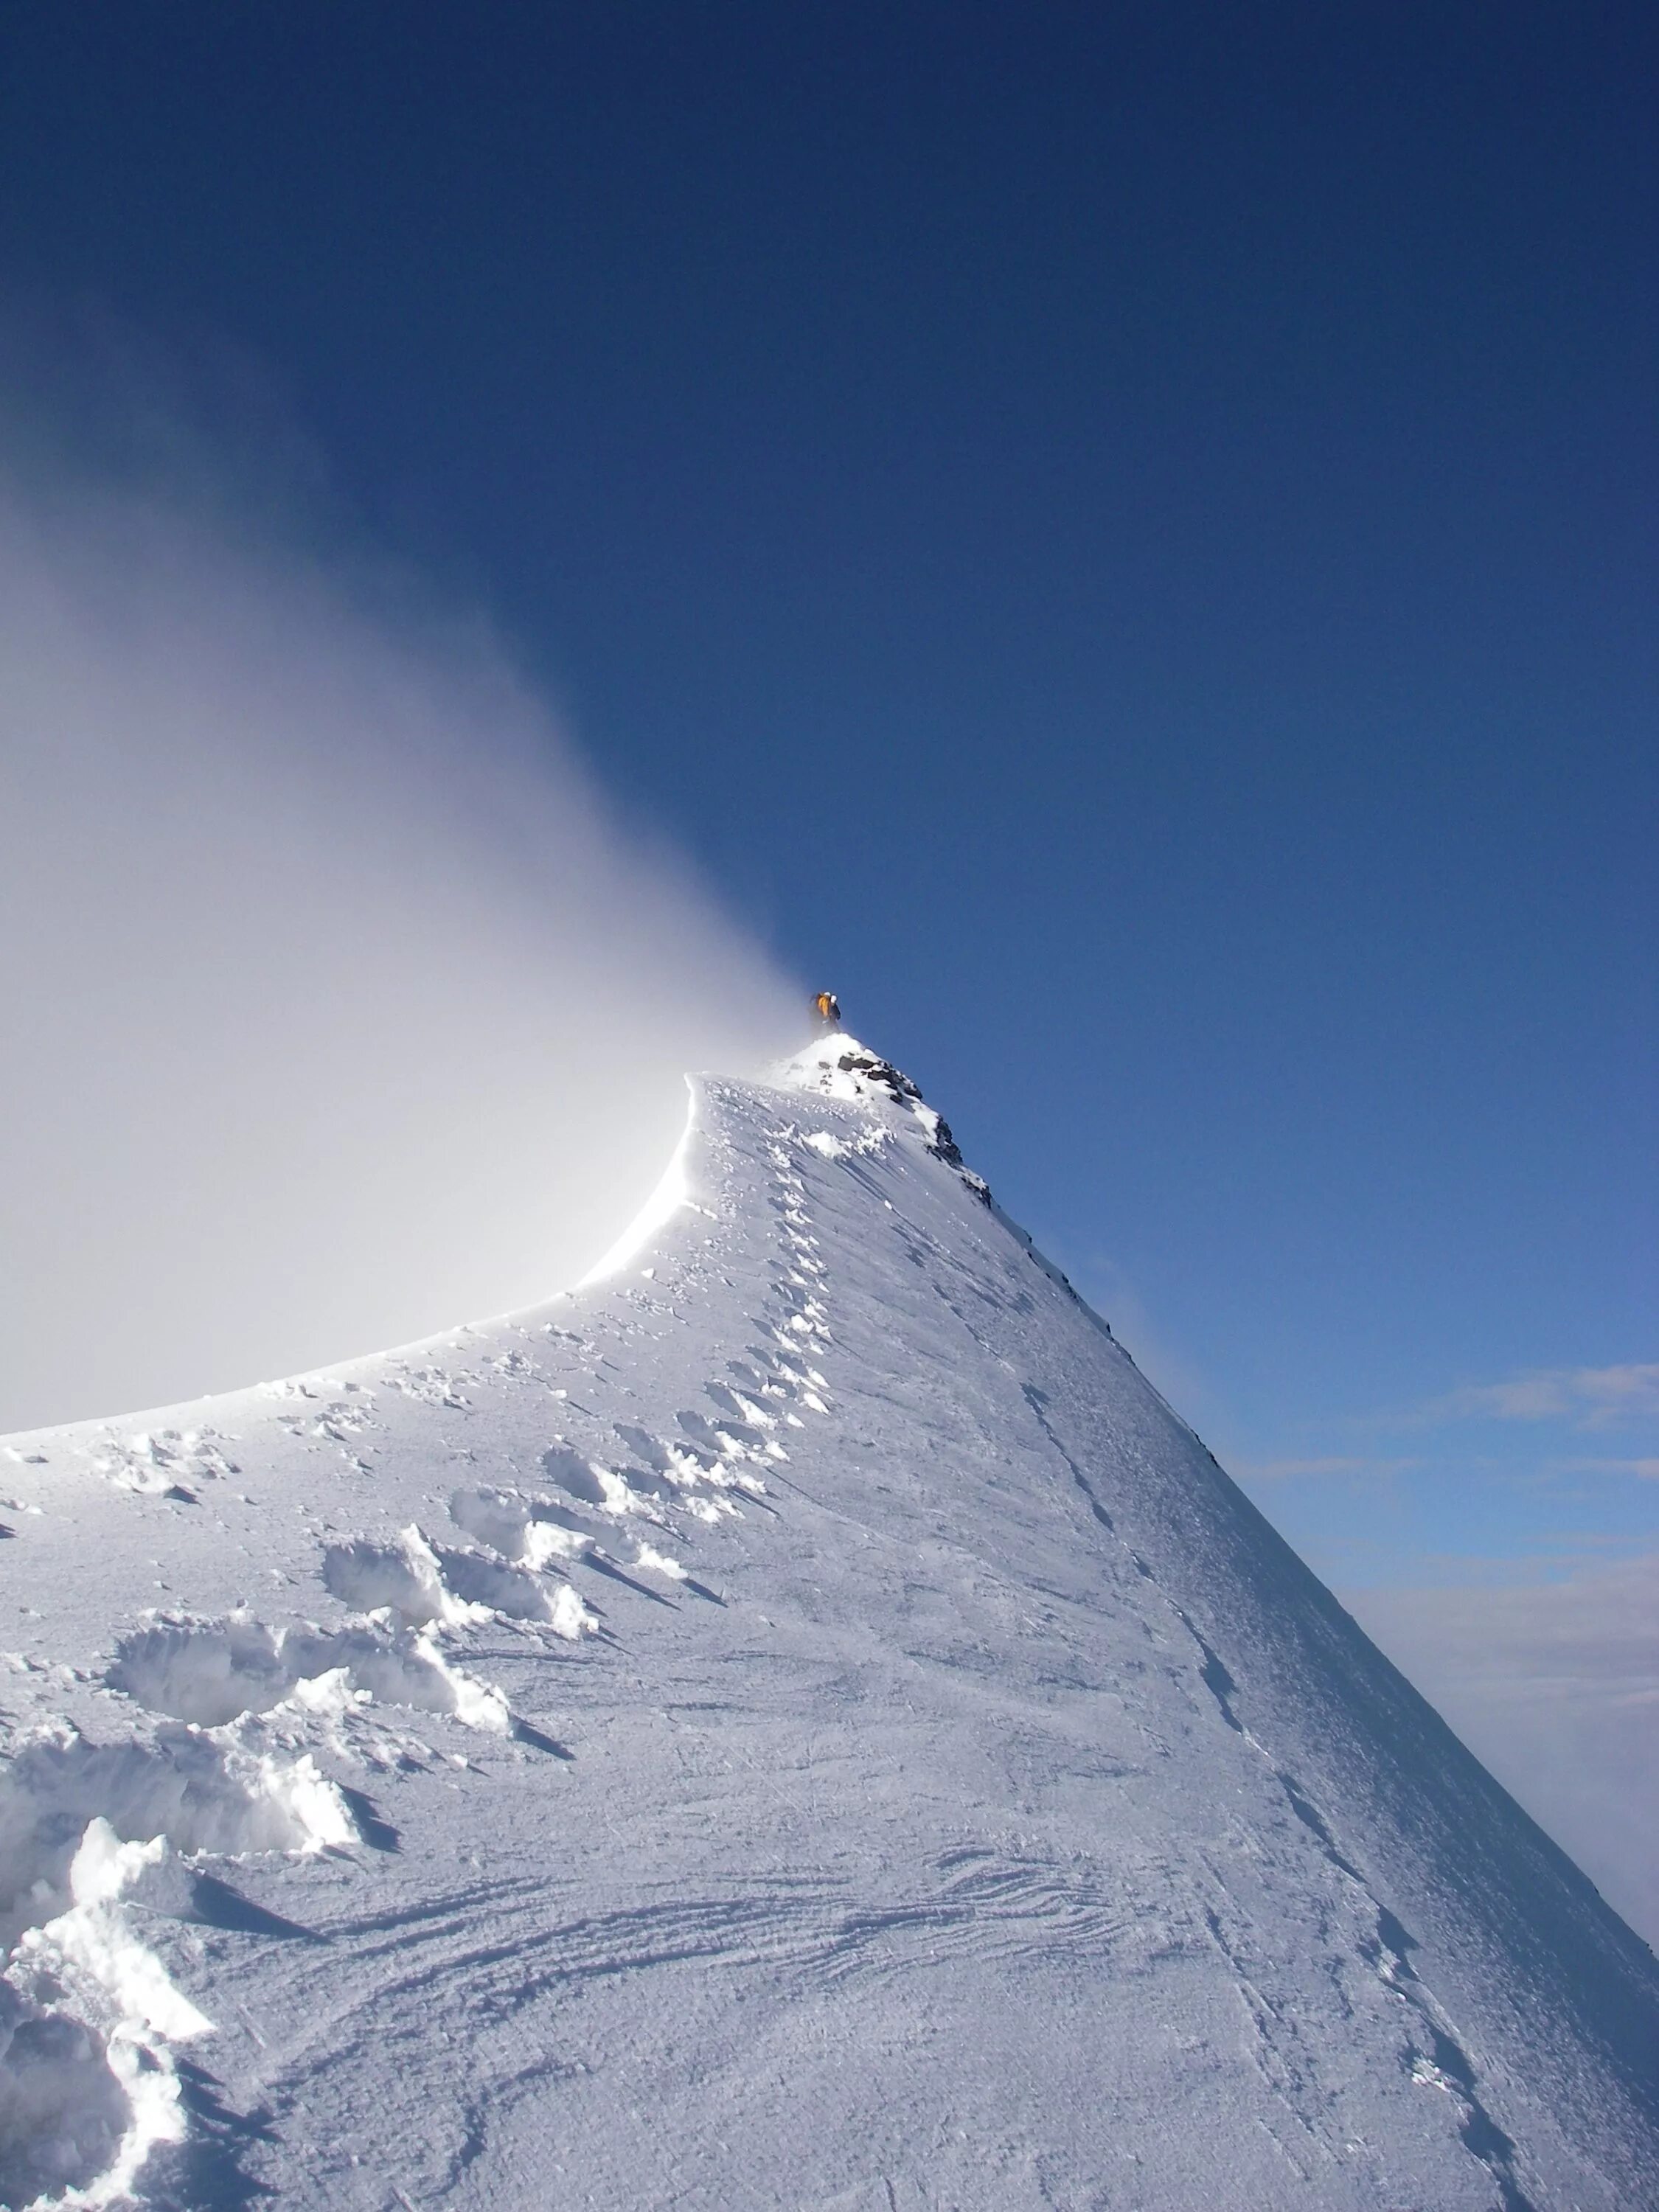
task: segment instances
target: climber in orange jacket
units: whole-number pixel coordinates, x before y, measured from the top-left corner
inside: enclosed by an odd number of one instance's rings
[[[821,990],[813,1000],[813,1006],[821,1026],[824,1030],[832,1032],[840,1030],[842,1018],[838,1000],[833,993]]]

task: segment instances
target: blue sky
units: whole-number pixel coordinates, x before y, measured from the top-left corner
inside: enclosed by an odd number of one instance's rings
[[[1655,761],[1656,17],[1638,6],[933,7],[239,8],[143,0],[97,14],[23,0],[0,27],[0,286],[11,312],[104,356],[155,349],[267,485],[282,447],[300,526],[397,556],[499,620],[624,807],[690,851],[740,920],[945,1107],[970,1155],[1319,1568],[1341,1585],[1556,1578],[1653,1547],[1659,1507],[1655,1250]]]

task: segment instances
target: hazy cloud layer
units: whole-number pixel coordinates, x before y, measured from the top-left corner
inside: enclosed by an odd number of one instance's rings
[[[0,487],[0,986],[6,1068],[0,1115],[0,1428],[137,1407],[340,1358],[545,1295],[573,1281],[612,1239],[656,1180],[684,1119],[683,1069],[752,1066],[803,1029],[793,994],[671,855],[623,834],[543,708],[481,629],[369,611],[322,568],[258,556],[150,502]]]
[[[1627,1363],[1603,1367],[1541,1370],[1492,1384],[1466,1387],[1449,1394],[1425,1410],[1425,1419],[1490,1419],[1527,1421],[1568,1419],[1589,1429],[1659,1415],[1659,1363]]]
[[[1337,1475],[1368,1476],[1391,1475],[1419,1467],[1422,1462],[1413,1458],[1390,1458],[1335,1454],[1302,1457],[1285,1457],[1257,1462],[1237,1460],[1231,1462],[1231,1470],[1241,1482]]]
[[[1556,1583],[1496,1588],[1370,1589],[1341,1592],[1345,1604],[1494,1774],[1597,1883],[1608,1900],[1650,1944],[1659,1947],[1659,1863],[1652,1843],[1659,1821],[1659,1553]]]

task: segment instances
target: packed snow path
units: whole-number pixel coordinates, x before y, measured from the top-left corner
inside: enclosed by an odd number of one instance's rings
[[[1659,1980],[1650,1955],[1389,1667],[961,1165],[947,1130],[894,1073],[842,1036],[805,1053],[776,1089],[706,1081],[665,1188],[608,1278],[543,1309],[307,1379],[156,1415],[12,1438],[1,1465],[7,1762],[0,1771],[0,2203],[416,2207],[1170,2208],[1632,2212],[1659,2202],[1654,2072]]]

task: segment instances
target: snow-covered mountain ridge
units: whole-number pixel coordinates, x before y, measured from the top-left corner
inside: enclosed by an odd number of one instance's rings
[[[1629,2209],[1659,2202],[1654,1960],[1361,1635],[966,1170],[939,1118],[890,1065],[842,1036],[815,1044],[767,1086],[705,1079],[665,1190],[598,1281],[545,1307],[310,1377],[153,1415],[12,1438],[0,1463],[7,1599],[0,1896],[10,1959],[0,1994],[0,2200],[338,2206],[1315,2207]]]

